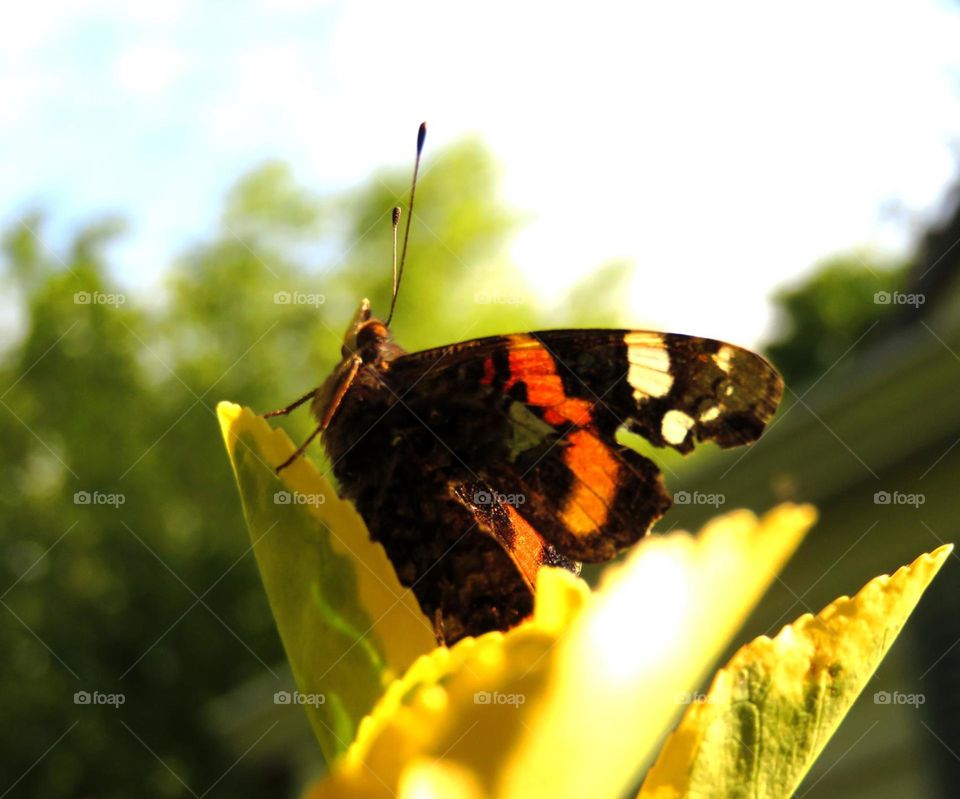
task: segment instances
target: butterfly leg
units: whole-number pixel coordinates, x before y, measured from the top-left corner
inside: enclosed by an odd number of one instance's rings
[[[288,406],[266,413],[262,414],[263,419],[288,414],[315,396],[316,392],[316,388],[311,390]]]
[[[437,641],[438,646],[446,646],[446,633],[442,607],[436,607],[434,614],[434,621],[433,619],[435,637]]]
[[[275,468],[275,472],[278,474],[304,454],[305,451],[310,444],[324,429],[324,425],[321,424],[315,429],[301,446],[288,458],[285,461]]]

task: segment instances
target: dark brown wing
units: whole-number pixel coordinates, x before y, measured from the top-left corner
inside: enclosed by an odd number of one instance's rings
[[[620,428],[639,434],[655,445],[689,453],[697,441],[712,441],[724,448],[754,441],[774,415],[783,391],[782,379],[765,359],[747,350],[715,340],[645,331],[609,330],[565,330],[485,338],[403,356],[392,362],[385,375],[398,397],[410,396],[417,406],[439,397],[485,397],[484,408],[508,417],[510,425],[490,425],[490,429],[508,430],[509,441],[468,448],[474,457],[470,470],[502,492],[525,495],[517,511],[564,554],[575,560],[603,561],[640,538],[670,505],[657,467],[648,459],[618,444],[615,437]],[[483,433],[474,420],[464,426],[475,436]]]

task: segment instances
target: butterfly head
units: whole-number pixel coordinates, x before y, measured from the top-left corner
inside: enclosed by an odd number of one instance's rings
[[[372,316],[370,303],[368,299],[363,299],[345,334],[341,354],[344,361],[352,360],[358,356],[363,363],[375,362],[381,358],[385,344],[389,341],[390,337],[389,329],[384,322]]]
[[[368,367],[375,370],[387,368],[389,361],[403,353],[403,349],[391,341],[389,329],[384,322],[373,317],[369,300],[363,299],[345,334],[341,353],[342,359],[313,396],[312,410],[320,422],[319,433],[326,430],[358,375]]]

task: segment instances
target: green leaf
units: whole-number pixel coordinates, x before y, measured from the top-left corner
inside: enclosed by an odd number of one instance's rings
[[[692,705],[664,747],[644,783],[637,799],[667,799],[704,796],[785,798],[791,796],[872,675],[925,590],[953,548],[948,544],[898,570],[893,576],[881,576],[868,583],[854,598],[841,597],[815,616],[806,613],[772,639],[763,636],[744,646],[717,675],[705,699]]]
[[[344,752],[352,741],[360,720],[370,711],[388,684],[420,655],[436,647],[432,628],[411,592],[401,586],[382,547],[371,542],[363,522],[350,503],[342,500],[307,458],[301,458],[277,476],[272,468],[293,453],[294,445],[282,430],[275,430],[248,409],[223,401],[217,408],[225,443],[236,477],[255,556],[288,659],[301,695],[323,697],[304,705],[328,763]]]

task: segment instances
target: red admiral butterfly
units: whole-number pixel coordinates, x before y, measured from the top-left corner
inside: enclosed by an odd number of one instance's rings
[[[345,336],[340,363],[321,386],[269,416],[285,414],[309,400],[319,426],[278,472],[302,454],[309,443],[321,432],[342,494],[354,501],[373,539],[382,543],[403,584],[413,590],[424,612],[433,620],[438,640],[449,644],[465,636],[510,628],[531,614],[536,571],[547,564],[579,571],[579,562],[605,562],[641,538],[671,505],[656,464],[615,440],[618,429],[637,433],[653,445],[688,452],[701,440],[728,447],[756,441],[777,409],[783,390],[782,378],[763,357],[734,345],[693,336],[634,330],[559,330],[488,337],[409,354],[393,341],[389,332],[405,257],[425,127],[421,124],[399,273],[396,269],[396,238],[400,209],[394,209],[394,281],[391,307],[386,323],[372,316],[369,301],[363,300]]]

